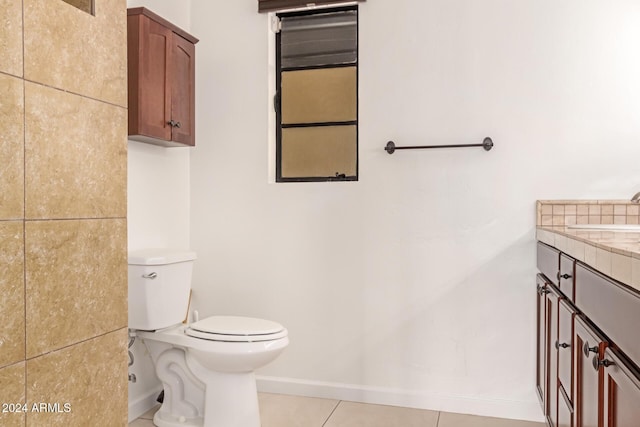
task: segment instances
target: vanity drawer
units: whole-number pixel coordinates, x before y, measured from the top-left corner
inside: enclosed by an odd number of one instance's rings
[[[558,277],[560,253],[558,250],[540,242],[537,242],[537,267],[540,272],[545,275],[550,282],[557,286],[558,284]]]
[[[637,364],[640,364],[640,334],[637,329],[640,324],[640,295],[637,293],[580,263],[577,262],[575,280],[575,300],[576,306],[614,342],[623,353]]]
[[[575,273],[575,260],[572,258],[564,254],[560,254],[560,266],[558,276],[559,287],[562,293],[571,301],[575,301],[574,285]]]

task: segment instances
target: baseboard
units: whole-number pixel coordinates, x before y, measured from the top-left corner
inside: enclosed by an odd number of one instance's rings
[[[135,420],[158,404],[157,398],[163,387],[157,388],[159,389],[154,389],[132,402],[129,402],[128,411],[128,422]]]
[[[423,392],[337,383],[311,381],[280,377],[256,376],[258,391],[263,392],[285,394],[378,404],[476,415],[539,422],[544,422],[541,409],[537,400],[525,401],[502,399],[489,399],[473,397],[450,395],[432,392]]]

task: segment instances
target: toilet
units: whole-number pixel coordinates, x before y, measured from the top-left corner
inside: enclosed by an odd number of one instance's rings
[[[152,422],[159,427],[195,426],[212,427],[261,427],[254,370],[275,360],[289,343],[287,330],[278,323],[258,318],[234,316],[212,316],[187,324],[182,323],[187,314],[191,284],[192,267],[197,255],[193,252],[163,249],[147,249],[129,253],[129,327],[131,334],[142,339],[152,358],[156,373],[164,388],[164,399]]]

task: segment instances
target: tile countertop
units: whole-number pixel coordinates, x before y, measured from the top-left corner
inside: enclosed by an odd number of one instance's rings
[[[563,226],[538,225],[536,232],[537,240],[552,246],[608,276],[640,291],[640,232],[618,232],[598,230],[573,229]]]

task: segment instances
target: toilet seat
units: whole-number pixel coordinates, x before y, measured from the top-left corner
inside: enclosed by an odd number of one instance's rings
[[[250,342],[269,341],[279,339],[287,336],[288,332],[283,326],[276,322],[256,318],[233,316],[211,316],[189,325],[185,330],[185,334],[191,337],[213,341],[234,342]]]

